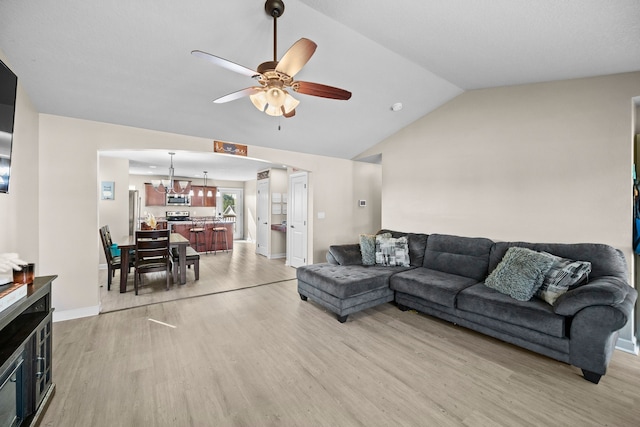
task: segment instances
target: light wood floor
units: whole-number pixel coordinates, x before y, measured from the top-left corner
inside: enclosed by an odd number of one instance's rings
[[[110,291],[107,290],[107,269],[99,270],[101,309],[102,313],[163,302],[266,284],[284,280],[295,280],[295,269],[285,265],[285,259],[270,259],[255,254],[255,243],[243,241],[234,241],[234,249],[228,252],[202,253],[200,261],[200,280],[195,281],[193,267],[187,270],[187,281],[184,285],[172,284],[168,292],[166,288],[165,273],[151,273],[143,276],[144,285],[139,290],[139,294],[135,296],[133,270],[128,277],[127,293],[119,293],[119,270],[117,270]]]
[[[636,426],[640,419],[640,358],[617,350],[606,374],[598,386],[584,380],[576,368],[415,312],[402,312],[389,303],[351,315],[344,325],[315,303],[300,301],[294,280],[275,284],[152,305],[54,324],[53,376],[58,388],[43,419],[44,426],[482,426]]]

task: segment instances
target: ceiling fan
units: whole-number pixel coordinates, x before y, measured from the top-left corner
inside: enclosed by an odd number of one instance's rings
[[[259,85],[243,89],[215,99],[213,103],[225,103],[248,96],[257,109],[271,116],[293,117],[299,101],[289,94],[287,87],[298,93],[325,98],[341,100],[348,100],[351,96],[351,92],[334,87],[316,83],[294,80],[293,78],[309,60],[318,46],[313,41],[303,38],[294,43],[279,61],[277,61],[277,20],[284,12],[284,3],[280,0],[267,0],[265,4],[265,12],[274,19],[274,59],[263,63],[258,66],[256,71],[222,58],[199,50],[190,52],[195,56],[209,61],[221,67],[256,79]]]

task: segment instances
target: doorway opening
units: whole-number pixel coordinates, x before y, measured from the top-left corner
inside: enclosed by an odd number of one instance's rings
[[[217,216],[221,216],[227,218],[235,218],[235,222],[234,226],[233,235],[234,240],[244,239],[244,191],[240,188],[218,188],[218,191],[216,205]]]

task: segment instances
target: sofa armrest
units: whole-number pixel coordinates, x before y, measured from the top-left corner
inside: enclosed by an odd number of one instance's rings
[[[362,257],[359,244],[344,244],[342,245],[332,245],[329,247],[329,251],[327,255],[327,261],[333,264],[335,259],[335,263],[341,265],[362,265]]]
[[[617,306],[622,304],[630,293],[634,294],[633,300],[635,301],[637,294],[636,290],[629,286],[624,282],[618,278],[613,276],[602,276],[586,284],[567,292],[559,297],[554,305],[554,313],[566,316],[573,316],[582,309],[591,306]]]
[[[600,376],[605,374],[612,354],[615,348],[618,331],[631,320],[631,314],[637,295],[634,288],[633,292],[629,292],[623,302],[614,306],[598,305],[588,306],[581,310],[573,317],[570,328],[569,355],[569,363],[582,369],[586,379],[597,384]]]

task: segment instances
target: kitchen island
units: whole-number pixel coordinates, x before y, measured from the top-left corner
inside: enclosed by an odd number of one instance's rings
[[[196,246],[196,233],[190,233],[190,229],[193,228],[193,219],[204,221],[204,239],[206,251],[224,251],[226,248],[223,240],[219,238],[217,242],[213,242],[213,226],[227,228],[226,235],[229,250],[233,250],[233,241],[235,222],[230,220],[232,218],[225,218],[214,221],[214,217],[192,217],[187,221],[174,221],[158,220],[159,225],[162,221],[170,229],[172,233],[177,233],[182,235],[190,241],[190,244],[195,250]],[[199,240],[202,244],[201,235]]]

